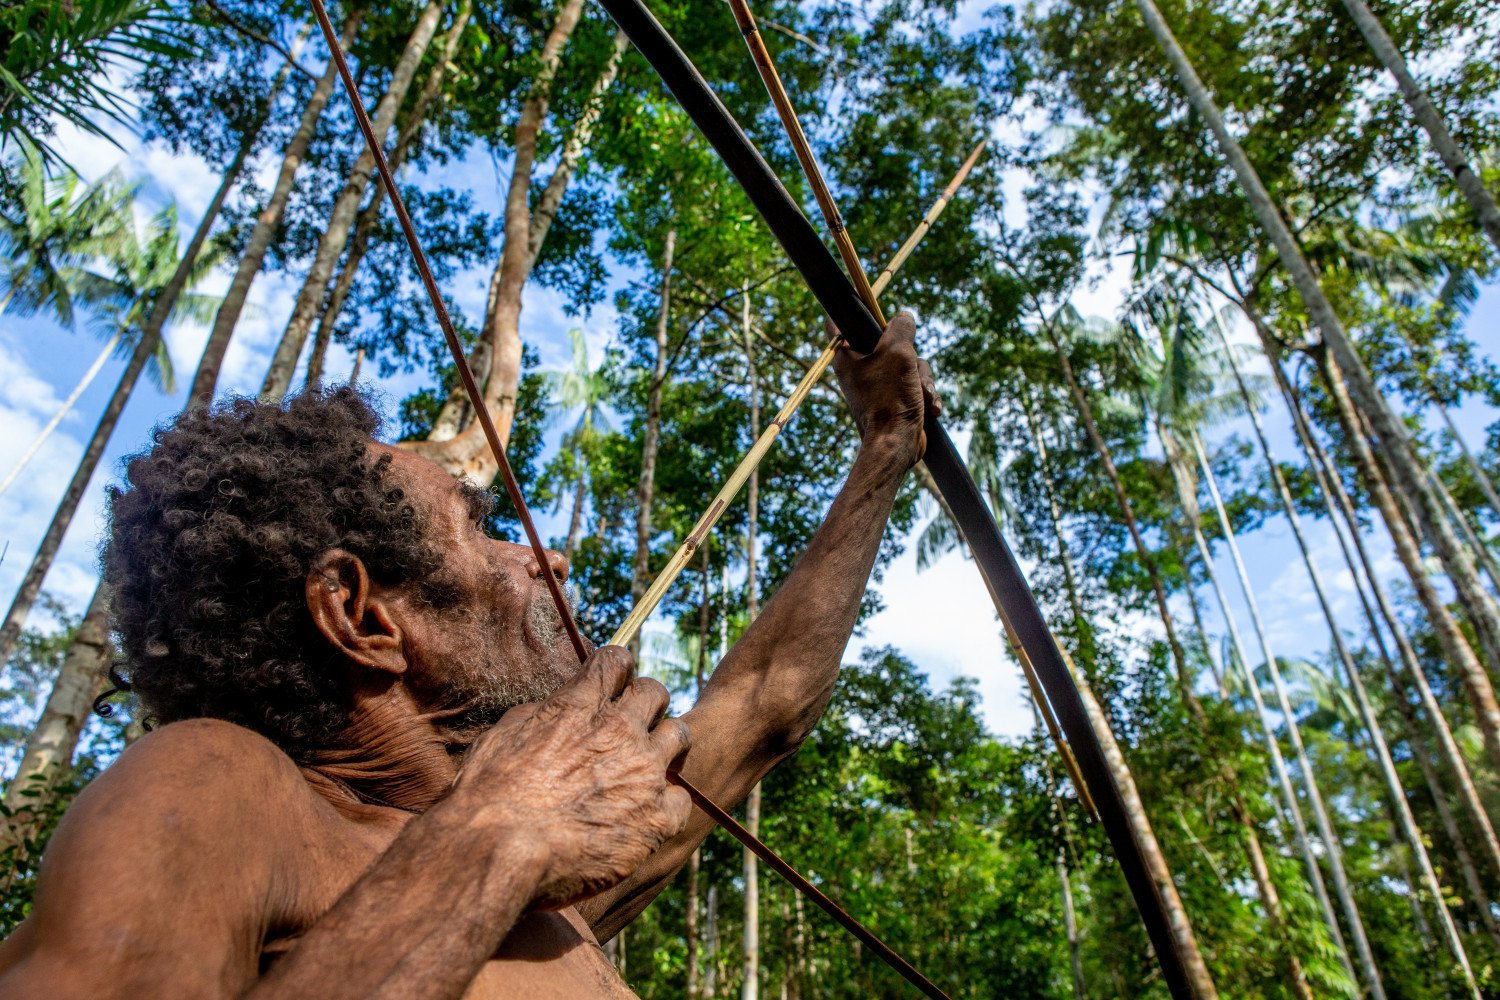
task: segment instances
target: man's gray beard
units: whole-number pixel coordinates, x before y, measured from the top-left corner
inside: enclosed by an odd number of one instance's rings
[[[456,734],[475,736],[496,724],[505,713],[516,706],[545,700],[568,679],[543,666],[542,659],[528,657],[524,665],[529,669],[498,672],[475,669],[472,665],[496,662],[490,640],[515,625],[496,614],[488,614],[484,622],[468,621],[456,627],[468,628],[475,641],[473,655],[460,657],[465,670],[456,673],[449,686],[453,704],[465,706],[461,712],[444,720],[445,726]],[[548,595],[547,599],[532,602],[527,612],[528,637],[550,650],[557,646],[564,634],[563,620]],[[570,586],[563,590],[571,614],[576,604],[576,590]]]

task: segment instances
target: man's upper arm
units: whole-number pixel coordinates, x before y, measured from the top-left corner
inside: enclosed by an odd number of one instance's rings
[[[257,978],[260,947],[276,903],[275,813],[266,798],[287,778],[301,780],[291,762],[260,736],[226,723],[205,720],[174,724],[141,740],[78,796],[54,834],[39,873],[34,906],[30,917],[0,948],[0,996],[52,998],[134,996],[217,997],[238,995]]]

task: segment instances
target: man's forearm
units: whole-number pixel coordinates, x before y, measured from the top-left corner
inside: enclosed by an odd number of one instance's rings
[[[907,463],[901,444],[878,437],[862,445],[847,480],[795,568],[711,678],[710,685],[752,685],[769,741],[793,746],[804,738],[821,715],[833,688],[844,651],[853,627]]]
[[[380,858],[245,997],[250,1000],[290,997],[351,998],[419,998],[425,1000],[460,997],[531,903],[546,863],[546,847],[522,832],[490,829],[469,810],[445,809],[442,803],[410,823]]]

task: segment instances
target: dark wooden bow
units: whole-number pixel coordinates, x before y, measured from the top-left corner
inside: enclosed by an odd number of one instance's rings
[[[977,564],[996,607],[1036,669],[1051,707],[1076,755],[1083,776],[1115,851],[1173,996],[1190,997],[1185,962],[1121,796],[1074,679],[1021,570],[949,436],[934,414],[926,420],[927,449],[924,459]],[[696,68],[640,0],[599,0],[602,5],[662,79],[738,181],[830,319],[854,349],[868,354],[883,331],[852,283],[762,156]],[[311,3],[433,306],[445,338],[531,546],[545,567],[546,554],[421,248],[420,242],[349,72],[342,48],[321,0]],[[698,791],[677,776],[696,804],[870,947],[928,997],[946,998],[945,994]],[[587,652],[556,579],[543,574],[580,660]]]

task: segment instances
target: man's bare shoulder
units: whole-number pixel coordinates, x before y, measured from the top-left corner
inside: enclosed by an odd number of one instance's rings
[[[144,820],[141,814],[164,811],[167,818],[180,825],[192,814],[217,827],[232,813],[254,824],[255,816],[265,815],[267,803],[310,798],[311,789],[292,759],[270,740],[242,726],[216,719],[193,719],[168,724],[136,741],[80,795],[70,811],[86,819],[102,811],[119,818],[124,813]]]
[[[317,796],[291,759],[271,742],[243,727],[216,720],[191,720],[165,726],[139,740],[78,795],[51,838],[39,872],[33,913],[0,949],[0,984],[22,996],[39,983],[68,984],[54,995],[128,995],[122,984],[149,980],[156,959],[167,953],[193,956],[180,965],[185,982],[204,988],[244,983],[253,976],[262,934],[286,905],[272,888],[284,882],[285,860],[308,831],[298,817],[315,817]],[[107,984],[86,970],[108,970]]]

